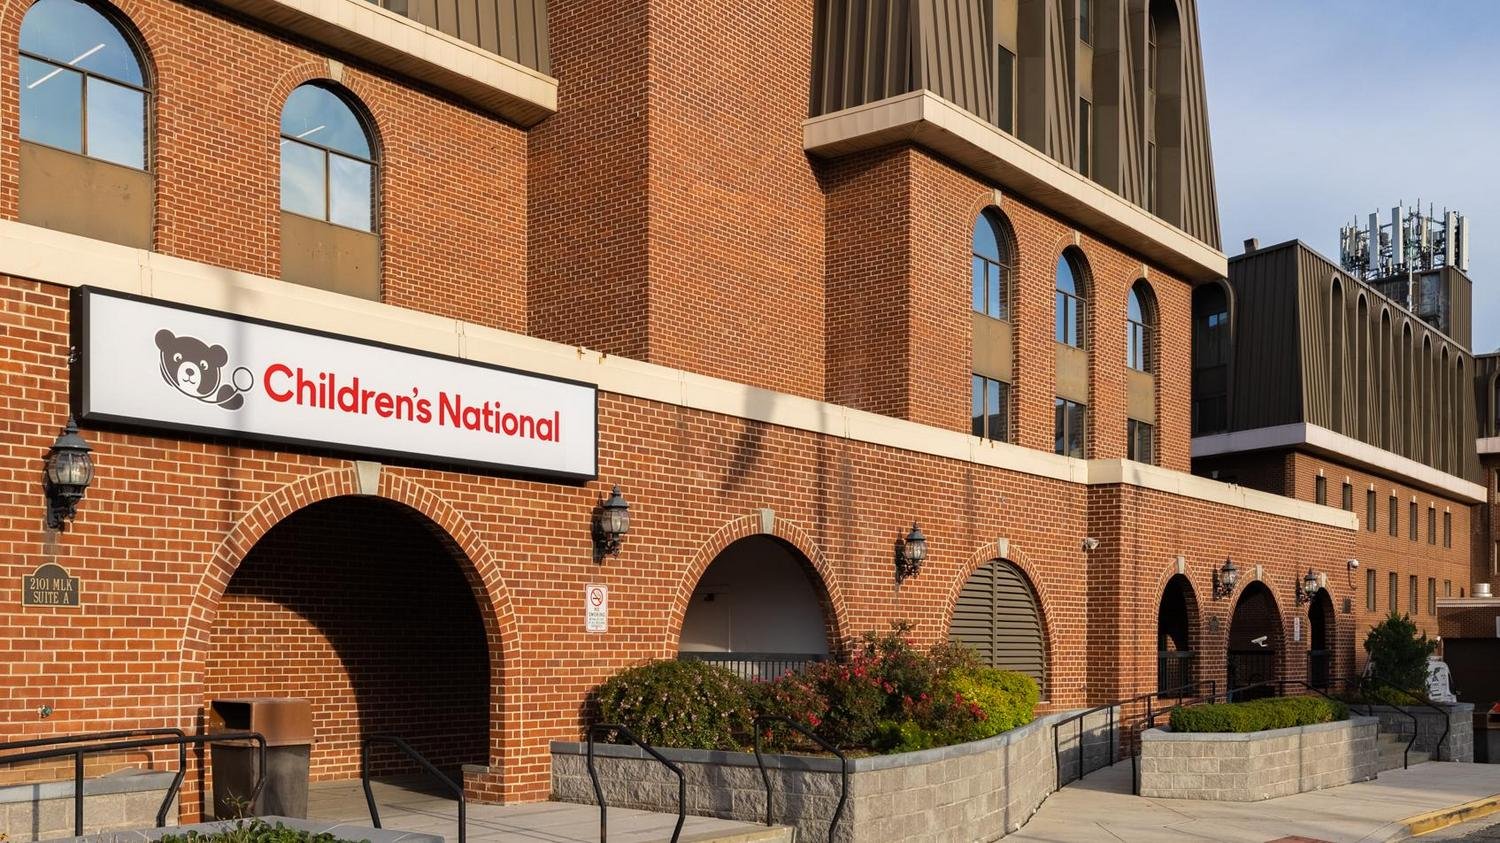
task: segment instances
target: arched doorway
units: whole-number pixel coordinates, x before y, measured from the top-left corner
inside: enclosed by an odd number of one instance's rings
[[[1195,657],[1193,642],[1195,635],[1198,610],[1195,594],[1186,576],[1179,574],[1170,579],[1163,593],[1159,607],[1157,629],[1158,691],[1164,694],[1190,695],[1194,693],[1194,679]]]
[[[211,628],[204,675],[205,698],[288,697],[311,701],[315,738],[309,763],[314,781],[358,777],[361,738],[374,733],[400,736],[436,765],[457,775],[463,764],[488,764],[493,686],[487,628],[471,581],[470,563],[443,529],[411,508],[382,498],[345,496],[310,504],[273,525],[242,559],[221,598]],[[413,772],[418,768],[391,750],[373,750],[370,767],[376,775]]]
[[[996,559],[980,566],[966,582],[955,605],[949,631],[949,640],[973,648],[987,666],[1021,672],[1033,677],[1046,696],[1046,637],[1040,601],[1025,574],[1011,561]]]
[[[699,579],[686,610],[679,640],[679,659],[718,663],[749,679],[772,679],[811,662],[827,659],[832,628],[830,604],[825,587],[807,559],[786,541],[767,535],[753,535],[734,542],[717,555]]]
[[[1282,624],[1279,611],[1272,593],[1262,582],[1252,582],[1243,589],[1233,611],[1228,642],[1227,687],[1230,692],[1253,685],[1279,679],[1279,660],[1282,650]],[[1234,699],[1240,700],[1275,695],[1275,688],[1263,686],[1234,694]]]
[[[1332,601],[1327,589],[1320,589],[1309,609],[1309,644],[1307,670],[1308,683],[1315,688],[1327,689],[1331,681],[1333,662],[1333,643],[1336,620]]]

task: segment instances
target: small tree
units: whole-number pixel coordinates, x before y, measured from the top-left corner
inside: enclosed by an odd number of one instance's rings
[[[1371,629],[1363,644],[1371,662],[1371,671],[1374,676],[1403,690],[1425,695],[1428,658],[1437,649],[1437,641],[1429,640],[1425,633],[1419,634],[1415,623],[1407,616],[1393,611],[1385,620]]]

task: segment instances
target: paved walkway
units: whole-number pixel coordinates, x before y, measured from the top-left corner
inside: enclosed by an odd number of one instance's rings
[[[599,813],[596,806],[549,802],[510,806],[468,805],[468,840],[472,843],[597,843],[599,836]],[[449,843],[457,843],[456,801],[415,779],[375,782],[372,787],[384,828],[440,835]],[[308,813],[310,819],[333,820],[368,826],[370,819],[362,787],[358,781],[315,783],[310,787]],[[680,841],[710,841],[744,843],[791,840],[787,829],[769,829],[763,826],[688,815]],[[653,843],[670,840],[677,816],[612,807],[608,814],[611,843]]]
[[[1404,827],[1396,821],[1500,793],[1500,765],[1431,762],[1381,773],[1377,780],[1258,802],[1236,803],[1173,799],[1148,799],[1129,795],[1131,764],[1125,762],[1093,774],[1049,797],[1035,816],[1018,833],[1004,838],[1007,843],[1097,843],[1101,841],[1231,841],[1255,843],[1298,837],[1332,843],[1374,843],[1405,838]]]

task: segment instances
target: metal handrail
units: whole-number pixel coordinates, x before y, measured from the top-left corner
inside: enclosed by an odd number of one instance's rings
[[[439,770],[401,738],[390,735],[373,735],[364,738],[361,745],[361,780],[369,809],[373,826],[378,829],[382,827],[370,783],[369,766],[369,751],[372,743],[386,743],[394,746],[417,763],[440,782],[448,787],[456,795],[458,806],[458,843],[466,843],[466,803],[463,788]]]
[[[1339,700],[1301,680],[1274,679],[1251,684],[1226,691],[1226,701],[1233,702],[1235,693],[1262,687],[1277,687],[1277,696],[1284,696],[1285,685],[1289,682],[1301,685],[1324,696],[1347,705],[1365,705],[1367,717],[1373,715],[1372,704],[1367,701],[1358,702],[1346,700]],[[1413,721],[1412,734],[1403,752],[1403,769],[1409,769],[1409,754],[1416,740],[1420,726],[1418,717],[1398,706],[1392,707]],[[1361,680],[1355,679],[1330,680],[1329,687],[1341,684],[1350,684]],[[1383,684],[1390,685],[1383,680],[1376,679]],[[1445,727],[1444,738],[1447,732]]]
[[[1154,691],[1100,705],[1069,716],[1053,724],[1056,789],[1061,790],[1064,785],[1061,756],[1060,728],[1074,721],[1078,722],[1079,772],[1077,781],[1083,779],[1089,771],[1085,771],[1084,735],[1084,721],[1088,716],[1103,711],[1109,711],[1109,760],[1113,763],[1117,745],[1116,739],[1114,711],[1118,707],[1123,715],[1125,706],[1144,701],[1147,706],[1148,715],[1151,710],[1151,701],[1156,698],[1167,698],[1175,696],[1180,700],[1185,696],[1182,692],[1196,685],[1190,682],[1177,688]],[[1212,685],[1216,694],[1217,684],[1211,681]]]
[[[41,746],[69,744],[140,737],[163,736],[185,737],[185,733],[179,729],[168,727],[162,728],[123,730],[62,736],[56,736],[27,740],[0,743],[0,752]],[[167,813],[173,800],[176,796],[185,777],[187,762],[186,743],[178,744],[179,756],[179,767],[157,812],[156,828],[165,827]],[[76,779],[77,771],[75,765],[75,789],[81,788]]]
[[[846,803],[850,775],[848,758],[837,747],[817,735],[809,728],[787,717],[781,716],[763,715],[755,718],[753,722],[754,734],[754,752],[766,792],[766,823],[768,827],[773,825],[772,794],[770,778],[762,757],[762,726],[776,723],[786,725],[816,743],[822,748],[836,756],[841,764],[841,788],[840,797],[829,827],[828,840],[832,843]]]
[[[1376,675],[1361,677],[1361,681],[1372,680],[1384,686],[1392,689],[1439,713],[1444,725],[1443,731],[1440,736],[1434,749],[1438,760],[1442,760],[1442,746],[1452,728],[1449,713],[1428,698],[1415,692],[1402,688]],[[1414,726],[1412,739],[1408,744],[1407,752],[1415,741],[1418,724]],[[1405,711],[1398,706],[1392,706],[1400,710]],[[1452,754],[1450,749],[1450,760]]]
[[[83,800],[84,758],[88,755],[177,745],[182,764],[158,813],[158,827],[164,826],[166,810],[175,795],[185,773],[186,746],[242,740],[249,740],[257,744],[259,773],[249,799],[251,805],[257,799],[266,782],[266,740],[259,732],[243,731],[218,732],[204,735],[186,735],[176,729],[153,729],[100,733],[16,742],[0,745],[0,749],[52,745],[53,748],[0,756],[0,765],[4,765],[72,756],[74,763],[74,803],[75,837],[84,835]],[[88,740],[112,740],[133,737],[132,732],[148,735],[118,742],[97,743],[77,746]]]
[[[685,820],[686,789],[685,775],[682,769],[655,749],[642,741],[623,724],[594,724],[587,729],[587,768],[600,809],[600,842],[607,843],[607,805],[595,766],[595,734],[617,733],[649,754],[673,772],[678,778],[679,787],[678,802],[678,817],[671,839],[672,843],[678,842]]]

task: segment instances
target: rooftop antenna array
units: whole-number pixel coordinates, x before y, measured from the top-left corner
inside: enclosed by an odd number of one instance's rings
[[[1401,203],[1391,209],[1388,222],[1382,222],[1379,212],[1371,213],[1365,226],[1357,219],[1340,229],[1340,258],[1343,269],[1368,283],[1437,270],[1451,266],[1468,273],[1470,223],[1463,214],[1445,208],[1439,217],[1430,203],[1424,215],[1419,200],[1411,210]]]

